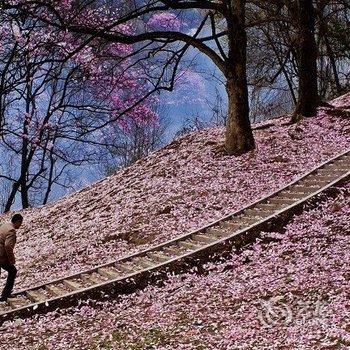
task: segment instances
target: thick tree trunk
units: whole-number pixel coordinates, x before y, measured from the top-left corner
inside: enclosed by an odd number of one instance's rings
[[[249,109],[248,92],[246,72],[246,57],[247,39],[245,29],[245,0],[231,0],[229,8],[230,13],[227,17],[229,35],[228,36],[229,50],[227,60],[227,66],[226,77],[227,79],[226,88],[228,96],[228,118],[226,128],[226,140],[225,144],[228,154],[233,155],[241,155],[255,148],[254,139],[249,118]]]
[[[293,121],[297,121],[302,117],[310,117],[316,115],[316,109],[320,101],[319,100],[317,78],[317,47],[315,39],[315,11],[313,5],[312,0],[296,0],[297,5],[293,12],[293,15],[298,34],[297,60],[298,64],[299,78],[298,101],[294,114]]]
[[[246,88],[245,84],[238,81],[233,81],[229,80],[226,85],[226,88],[228,96],[228,118],[226,128],[226,149],[229,155],[240,155],[254,149],[255,147],[254,139],[249,118],[249,108]]]

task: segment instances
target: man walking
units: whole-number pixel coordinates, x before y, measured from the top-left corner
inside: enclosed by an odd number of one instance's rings
[[[0,226],[0,273],[2,268],[8,272],[6,284],[2,292],[0,299],[0,301],[6,301],[10,297],[14,284],[17,272],[15,265],[14,247],[16,243],[16,229],[19,229],[23,222],[23,218],[20,214],[16,214],[11,218],[11,223],[7,223]]]

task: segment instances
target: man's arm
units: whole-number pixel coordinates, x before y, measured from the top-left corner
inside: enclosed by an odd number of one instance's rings
[[[14,229],[12,230],[10,230],[5,240],[5,250],[7,254],[8,259],[10,264],[14,265],[15,264],[14,247],[16,243],[16,233]]]

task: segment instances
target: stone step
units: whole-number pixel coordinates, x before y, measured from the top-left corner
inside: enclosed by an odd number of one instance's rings
[[[344,173],[342,172],[344,171],[340,169],[336,169],[336,167],[332,167],[334,168],[324,168],[317,170],[316,177],[317,175],[328,176],[332,176],[340,174]]]
[[[312,193],[317,191],[318,189],[319,191],[319,187],[317,186],[310,185],[306,184],[298,184],[293,186],[291,190],[295,190],[299,191],[304,192],[308,195],[312,194]]]
[[[316,173],[315,177],[322,177],[327,178],[331,176],[332,177],[337,177],[345,172],[346,172],[346,167],[336,166],[333,167],[325,169],[321,169]]]
[[[244,221],[242,220],[240,221],[234,222],[234,223],[239,225],[238,228],[235,229],[230,232],[231,233],[253,226],[258,223],[259,223],[259,220]]]
[[[265,208],[259,209],[258,207],[254,207],[252,208],[251,208],[244,210],[244,214],[248,216],[256,217],[261,218],[265,218],[273,214],[276,210],[277,209],[263,209]]]
[[[129,262],[122,262],[124,263],[117,264],[116,267],[117,271],[119,271],[123,274],[130,274],[134,273],[138,270],[137,266],[135,266]]]
[[[350,167],[350,156],[346,156],[344,157],[343,157],[335,162],[337,163],[335,164],[341,164],[343,166],[345,165],[349,165]]]
[[[342,167],[350,167],[350,159],[348,158],[343,158],[345,159],[341,159],[336,162],[336,164]]]
[[[226,228],[228,227],[221,227],[215,226],[217,227],[211,227],[206,230],[206,234],[212,236],[216,237],[218,239],[222,238],[227,236],[235,230],[233,230],[231,231]]]
[[[307,178],[301,181],[302,182],[306,181],[311,182],[317,182],[319,181],[324,182],[328,182],[332,181],[337,178],[338,178],[339,175],[337,174],[326,175],[324,174],[318,174],[316,175],[311,177],[307,177]]]
[[[345,173],[349,171],[350,169],[350,164],[349,166],[343,165],[344,166],[340,165],[336,167],[335,170],[341,172]]]
[[[152,259],[156,259],[154,260],[161,262],[165,262],[171,259],[171,257],[164,254],[160,252],[151,252],[146,254]]]
[[[82,280],[87,283],[90,284],[99,284],[105,282],[105,279],[101,278],[104,277],[98,273],[84,273],[80,275]]]
[[[109,279],[115,279],[121,276],[121,274],[115,269],[111,266],[107,267],[102,267],[97,270],[97,271],[100,275]]]
[[[196,250],[200,248],[202,246],[198,244],[196,244],[192,241],[188,240],[184,241],[180,241],[179,244],[180,246],[184,247],[189,250]]]
[[[315,178],[318,179],[325,181],[329,181],[330,176],[331,177],[334,178],[337,178],[347,172],[348,170],[344,168],[344,169],[335,168],[335,169],[331,169],[330,168],[330,173],[333,175],[331,176],[327,174],[327,175],[320,174],[316,174]],[[334,174],[333,171],[333,170],[334,170]]]
[[[68,279],[62,281],[64,285],[70,289],[70,290],[75,291],[82,289],[83,289],[83,285],[75,281]]]
[[[44,294],[43,294],[38,291],[27,291],[26,294],[28,298],[29,299],[33,302],[42,302],[48,299],[47,298]]]
[[[286,206],[291,205],[291,204],[296,202],[298,200],[291,198],[282,198],[276,197],[274,198],[268,199],[268,203],[271,204],[275,204],[279,206]]]
[[[16,298],[8,298],[7,301],[8,305],[13,309],[15,309],[23,307],[27,305],[31,304],[31,300],[29,299],[20,298],[14,297]]]
[[[45,288],[52,296],[61,296],[67,294],[67,291],[55,285],[46,285]]]
[[[232,223],[233,225],[237,225],[238,227],[245,226],[249,226],[258,222],[262,220],[264,218],[252,216],[250,215],[245,215],[244,213],[233,218]]]
[[[176,244],[175,244],[171,246],[168,246],[164,248],[163,249],[164,252],[167,253],[171,254],[171,256],[178,256],[183,254],[186,250],[186,248],[182,246],[180,246]]]
[[[243,225],[242,223],[238,223],[233,219],[236,219],[236,217],[232,217],[235,218],[230,220],[224,221],[219,223],[219,227],[217,227],[221,229],[223,228],[232,231],[241,229]]]
[[[254,218],[257,222],[267,218],[267,217],[271,216],[274,212],[275,211],[264,211],[256,209],[248,209],[244,211],[245,216],[249,217]]]
[[[319,189],[324,186],[328,185],[332,180],[331,177],[328,181],[324,180],[313,179],[311,180],[305,180],[300,183],[309,186],[317,187]]]
[[[287,191],[280,194],[281,198],[283,198],[299,200],[305,197],[305,193],[304,192],[296,191]]]
[[[195,234],[197,235],[193,235],[192,240],[196,242],[197,241],[201,243],[207,243],[209,244],[215,242],[216,240],[215,238],[202,234]]]
[[[264,211],[271,212],[271,213],[275,212],[280,209],[278,205],[274,204],[270,204],[265,202],[266,203],[260,203],[253,207],[252,209]]]
[[[134,259],[138,266],[140,266],[142,269],[147,268],[145,269],[151,268],[157,265],[157,263],[151,260],[146,257],[141,257]]]
[[[7,312],[11,310],[11,309],[10,305],[6,302],[0,302],[0,315]]]

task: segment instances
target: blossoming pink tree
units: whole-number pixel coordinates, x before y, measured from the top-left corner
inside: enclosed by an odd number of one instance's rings
[[[80,165],[92,160],[96,145],[113,147],[100,131],[105,125],[118,122],[126,126],[130,118],[138,123],[152,123],[158,118],[152,107],[153,100],[148,99],[144,91],[147,84],[138,66],[133,66],[126,57],[133,51],[132,46],[124,44],[105,43],[93,46],[84,43],[70,33],[60,31],[55,33],[49,28],[32,19],[22,19],[14,18],[9,14],[2,14],[0,33],[2,45],[0,53],[0,125],[1,129],[0,152],[7,166],[1,170],[0,179],[9,183],[9,192],[2,199],[5,212],[10,210],[18,192],[23,208],[28,207],[35,200],[45,204],[48,200],[53,185],[66,186],[67,182],[62,180],[62,174],[67,174],[68,166]],[[123,31],[130,30],[124,26]]]
[[[32,16],[39,19],[54,31],[67,31],[72,33],[82,41],[80,47],[85,45],[96,46],[96,41],[102,41],[119,45],[133,45],[133,52],[125,56],[140,68],[153,88],[149,89],[145,95],[164,89],[173,90],[174,81],[182,59],[189,48],[195,48],[210,59],[226,79],[226,87],[228,99],[228,116],[226,130],[226,148],[229,154],[239,155],[253,149],[255,145],[250,125],[246,65],[247,37],[246,28],[260,25],[264,23],[292,21],[292,29],[297,34],[292,46],[293,55],[296,60],[299,81],[298,102],[295,115],[302,114],[306,116],[314,115],[318,104],[316,52],[315,34],[315,13],[311,0],[286,1],[282,0],[265,1],[245,0],[166,0],[126,2],[117,0],[105,2],[97,0],[86,2],[48,0],[42,1],[35,0],[29,1],[13,0],[3,2],[3,9]],[[266,7],[274,9],[261,19],[260,13]],[[252,21],[247,21],[246,8],[251,16]],[[269,16],[273,12],[273,19]]]
[[[228,119],[226,137],[226,148],[230,154],[241,154],[255,147],[249,119],[248,93],[246,75],[245,1],[238,0],[224,2],[208,1],[182,1],[126,2],[116,1],[104,3],[94,1],[78,3],[73,1],[35,1],[25,2],[17,0],[9,2],[5,1],[4,8],[10,11],[29,14],[45,23],[53,32],[66,31],[72,33],[72,37],[81,39],[81,46],[95,47],[97,42],[112,43],[116,45],[133,45],[133,53],[124,55],[135,68],[135,63],[140,71],[139,76],[145,75],[150,86],[145,95],[164,89],[169,90],[173,89],[182,58],[190,47],[196,48],[213,62],[227,79],[226,87],[229,101]],[[226,29],[217,32],[216,19],[222,16],[227,23]],[[226,36],[226,42],[219,41]],[[211,32],[208,34],[208,24]]]

